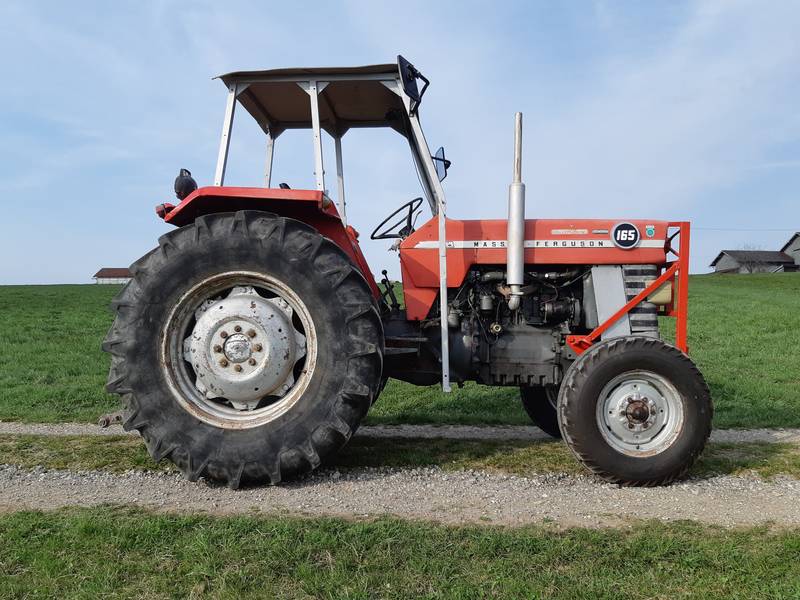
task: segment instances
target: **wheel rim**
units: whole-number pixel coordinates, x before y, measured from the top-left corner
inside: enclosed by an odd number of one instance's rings
[[[302,396],[312,376],[317,356],[317,336],[309,311],[297,294],[285,283],[271,276],[250,272],[226,272],[203,280],[183,295],[169,315],[162,338],[162,361],[170,387],[183,408],[207,423],[227,429],[243,429],[260,426],[285,414]]]
[[[603,388],[597,404],[597,419],[599,430],[608,444],[618,451],[629,456],[646,457],[658,454],[670,447],[683,429],[684,421],[684,410],[682,397],[675,387],[663,377],[650,371],[637,370],[625,373],[616,377]]]

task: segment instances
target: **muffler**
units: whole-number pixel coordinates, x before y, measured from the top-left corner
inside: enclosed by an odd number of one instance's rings
[[[515,120],[513,179],[509,187],[509,196],[507,230],[507,283],[511,289],[508,303],[509,309],[513,311],[519,308],[521,301],[522,293],[521,289],[524,283],[524,250],[525,228],[525,186],[521,179],[522,157],[522,113],[516,112]]]

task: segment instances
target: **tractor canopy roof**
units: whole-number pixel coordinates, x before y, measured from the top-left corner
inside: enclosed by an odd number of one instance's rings
[[[406,136],[403,114],[405,110],[402,98],[388,87],[401,79],[397,63],[356,67],[286,68],[269,70],[233,72],[218,76],[228,87],[237,86],[237,100],[252,116],[264,131],[275,137],[287,129],[313,128],[312,111],[307,91],[309,85],[317,85],[320,127],[335,137],[343,135],[350,127],[391,127]]]
[[[266,187],[271,185],[273,152],[277,137],[286,129],[307,129],[313,131],[314,169],[317,190],[326,193],[322,130],[327,131],[334,140],[338,189],[338,211],[345,221],[341,138],[351,128],[392,128],[407,139],[423,190],[433,212],[437,213],[444,200],[440,170],[448,164],[443,154],[432,157],[419,122],[418,109],[430,81],[403,57],[398,55],[396,63],[355,67],[291,68],[255,71],[237,71],[218,76],[228,88],[225,114],[214,180],[214,186],[223,186],[236,105],[242,106],[254,118],[267,137],[264,178]]]

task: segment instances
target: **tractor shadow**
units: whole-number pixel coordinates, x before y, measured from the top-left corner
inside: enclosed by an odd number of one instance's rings
[[[767,479],[781,475],[800,478],[800,446],[792,443],[748,442],[713,442],[708,444],[704,452],[690,471],[690,477],[710,477],[718,475],[757,475]]]
[[[414,468],[437,467],[447,470],[477,470],[518,475],[528,475],[554,472],[576,474],[580,472],[580,467],[564,444],[558,440],[536,441],[512,440],[491,440],[436,438],[399,438],[383,437],[379,438],[355,437],[335,456],[324,465],[330,468],[352,469],[357,468]]]
[[[528,477],[550,474],[583,475],[588,474],[561,440],[544,441],[405,438],[377,438],[355,437],[340,452],[322,465],[327,470],[345,470],[377,468],[409,469],[435,467],[450,471],[471,470]],[[800,478],[800,445],[789,443],[746,442],[730,443],[712,441],[689,472],[688,478],[707,478],[724,475],[756,475],[767,479],[781,475]]]

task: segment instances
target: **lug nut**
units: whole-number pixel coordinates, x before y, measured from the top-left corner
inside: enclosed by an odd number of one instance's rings
[[[242,371],[242,366],[240,364],[236,364],[234,367],[235,371],[240,372]]]
[[[261,352],[263,348],[261,344],[257,344],[254,346],[254,350],[257,352]]]
[[[220,366],[225,367],[227,367],[229,363],[228,362],[226,359],[223,359],[219,361]]]
[[[248,363],[252,366],[254,366],[256,363],[255,359],[251,358],[248,361]]]
[[[215,353],[219,353],[222,352],[222,347],[219,345],[215,345],[213,348],[213,349]]]
[[[220,334],[220,338],[221,337],[224,339],[228,337],[228,333],[227,332],[223,330]]]
[[[254,338],[256,335],[256,334],[255,330],[251,329],[249,330],[248,330],[247,334],[250,338]]]
[[[234,331],[238,333],[239,331],[240,333],[242,329],[241,326],[237,325],[234,327]]]
[[[634,427],[635,426],[631,423],[629,423],[628,426],[629,429],[633,429]]]

